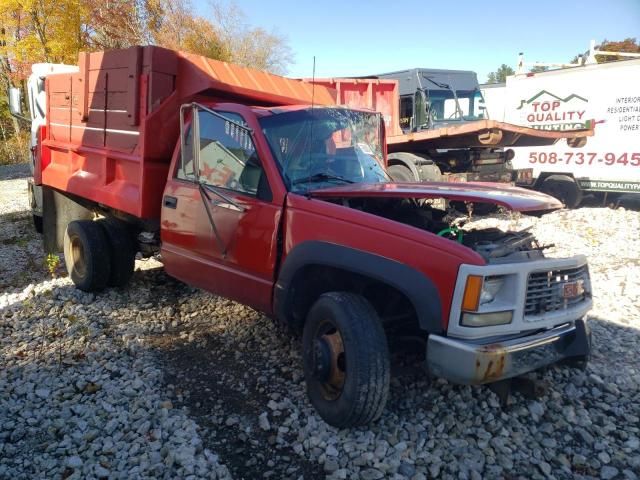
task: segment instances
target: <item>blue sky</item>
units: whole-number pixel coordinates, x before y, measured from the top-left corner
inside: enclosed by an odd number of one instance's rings
[[[503,62],[515,68],[518,53],[523,50],[526,61],[569,61],[574,55],[587,49],[592,38],[598,41],[603,39],[618,40],[628,37],[640,38],[640,0],[488,0],[421,0],[405,0],[401,2],[374,0],[349,1],[345,0],[236,0],[236,4],[244,11],[250,24],[277,31],[285,36],[294,53],[294,63],[289,67],[288,76],[309,77],[312,72],[312,57],[316,55],[316,77],[362,75],[415,67],[422,67],[476,70],[481,82]],[[206,0],[193,0],[198,13],[207,17],[209,9]]]

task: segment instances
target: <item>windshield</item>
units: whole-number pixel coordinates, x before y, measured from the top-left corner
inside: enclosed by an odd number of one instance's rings
[[[478,87],[475,75],[462,72],[462,74],[448,74],[433,76],[423,74],[421,77],[423,87],[427,92],[429,103],[429,114],[432,121],[440,122],[453,121],[473,121],[487,118],[484,99]]]
[[[486,119],[484,100],[479,90],[455,90],[455,96],[452,89],[446,90],[428,90],[431,118],[435,121],[444,121],[459,120],[472,121]],[[456,96],[458,103],[456,106]]]
[[[375,183],[390,181],[383,166],[380,114],[357,111],[340,108],[323,108],[300,110],[272,115],[259,120],[263,132],[278,163],[286,183],[291,191],[302,192],[323,187],[356,182]]]

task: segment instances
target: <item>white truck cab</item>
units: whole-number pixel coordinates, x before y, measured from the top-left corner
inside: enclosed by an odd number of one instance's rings
[[[31,156],[30,169],[33,176],[35,158],[34,153],[37,142],[39,129],[46,123],[46,113],[47,109],[46,105],[45,80],[48,75],[59,73],[70,73],[79,72],[78,67],[63,64],[39,63],[32,65],[32,72],[27,81],[27,103],[29,111],[29,116],[27,119],[31,121],[31,131],[29,148],[31,152]],[[33,184],[32,177],[29,181],[29,199],[33,215],[34,225],[38,232],[42,232],[42,189]],[[12,107],[12,113],[16,110]],[[19,103],[19,95],[17,98]]]

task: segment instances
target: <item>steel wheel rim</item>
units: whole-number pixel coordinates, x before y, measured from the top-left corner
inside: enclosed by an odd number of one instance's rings
[[[342,336],[338,328],[331,321],[325,320],[316,331],[313,341],[312,364],[313,375],[320,387],[321,394],[326,400],[333,401],[340,397],[344,388],[346,377],[347,360]]]
[[[81,241],[76,237],[74,237],[71,242],[71,253],[73,264],[73,270],[78,276],[83,277],[86,275],[86,264],[85,259],[84,248]]]

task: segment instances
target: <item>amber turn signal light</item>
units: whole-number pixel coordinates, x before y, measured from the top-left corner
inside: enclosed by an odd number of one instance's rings
[[[480,276],[471,275],[467,277],[463,299],[462,304],[462,310],[474,312],[477,311],[479,304],[483,281],[483,277]]]

